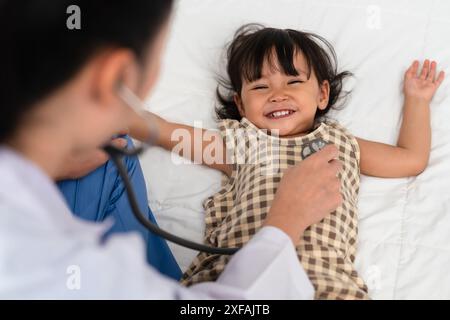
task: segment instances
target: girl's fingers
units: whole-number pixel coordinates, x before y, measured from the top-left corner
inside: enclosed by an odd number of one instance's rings
[[[410,67],[407,72],[408,75],[412,77],[416,77],[417,76],[417,72],[419,64],[420,63],[416,60],[415,60]]]
[[[426,59],[422,68],[421,74],[420,75],[420,79],[425,80],[427,77],[429,70],[429,64],[430,64],[428,59]]]
[[[115,147],[122,148],[126,147],[128,142],[127,141],[126,139],[122,138],[116,138],[115,140],[114,138],[111,142]]]
[[[427,79],[427,81],[434,82],[436,73],[436,67],[437,65],[435,61],[432,61],[431,64],[429,73]]]
[[[445,75],[444,71],[441,71],[438,76],[437,80],[435,82],[438,87],[440,86],[443,81],[445,77]]]

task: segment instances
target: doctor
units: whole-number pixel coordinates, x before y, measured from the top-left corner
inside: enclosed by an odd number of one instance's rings
[[[236,253],[217,282],[200,284],[187,288],[164,276],[146,263],[145,250],[142,239],[132,234],[103,237],[110,225],[106,223],[96,224],[81,220],[73,215],[54,181],[67,175],[67,160],[88,154],[110,140],[112,136],[127,128],[135,115],[117,94],[118,87],[127,86],[141,98],[147,97],[157,78],[163,49],[168,31],[172,0],[108,1],[56,1],[52,2],[0,0],[0,37],[2,41],[0,58],[0,298],[136,298],[140,299],[265,298],[283,298],[306,299],[313,297],[313,289],[297,258],[294,246],[308,226],[321,220],[341,203],[337,173],[341,166],[336,160],[338,150],[329,146],[285,173],[264,226],[246,246]],[[66,8],[76,2],[81,9],[81,30],[69,30],[66,26]]]

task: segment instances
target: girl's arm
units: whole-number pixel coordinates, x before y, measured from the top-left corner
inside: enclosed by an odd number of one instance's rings
[[[227,163],[226,147],[222,137],[218,132],[193,127],[181,124],[169,122],[153,113],[146,112],[144,116],[150,119],[152,125],[158,127],[158,135],[153,143],[169,151],[174,152],[196,163],[205,165],[212,168],[223,172],[229,176],[231,176],[232,169],[231,165]],[[136,116],[130,127],[130,135],[134,138],[141,141],[148,141],[151,133],[148,127],[149,123],[140,117]]]
[[[432,98],[444,79],[444,72],[441,71],[436,80],[436,62],[432,62],[425,60],[421,73],[417,75],[419,65],[419,61],[414,61],[410,68],[406,71],[404,81],[404,95],[403,118],[397,146],[393,146],[357,138],[360,149],[360,163],[361,173],[366,175],[379,177],[394,178],[418,175],[425,170],[429,159],[431,140],[430,113],[429,106]]]

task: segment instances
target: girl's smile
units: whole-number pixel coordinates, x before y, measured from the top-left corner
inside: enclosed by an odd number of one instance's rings
[[[293,114],[297,112],[297,108],[293,107],[289,107],[279,106],[270,111],[265,113],[264,115],[268,118],[272,120],[277,120],[289,117],[293,115]]]

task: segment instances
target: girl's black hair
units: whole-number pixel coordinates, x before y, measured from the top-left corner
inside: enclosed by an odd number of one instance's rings
[[[106,47],[121,47],[130,49],[140,58],[167,19],[174,0],[144,0],[122,1],[94,0],[0,0],[0,142],[3,142],[13,134],[22,118],[33,105],[70,80],[94,54]],[[80,10],[81,29],[69,29],[66,22],[73,12],[67,8],[72,5],[77,5]]]
[[[240,97],[243,81],[251,82],[261,78],[263,64],[266,59],[273,65],[274,51],[280,67],[285,74],[294,76],[298,75],[294,65],[294,58],[296,53],[301,52],[305,57],[308,67],[308,80],[310,76],[312,67],[320,85],[325,80],[329,80],[330,88],[329,101],[327,107],[323,110],[318,109],[315,116],[315,120],[325,115],[330,109],[334,107],[339,99],[349,94],[349,92],[342,93],[343,80],[352,74],[347,71],[338,73],[336,54],[331,44],[321,36],[311,33],[288,29],[267,28],[260,24],[246,24],[237,30],[232,41],[227,50],[227,72],[228,78],[220,78],[216,93],[220,104],[216,109],[216,115],[218,119],[230,119],[241,120],[241,116],[233,98],[236,93]],[[227,90],[224,94],[223,89]]]

